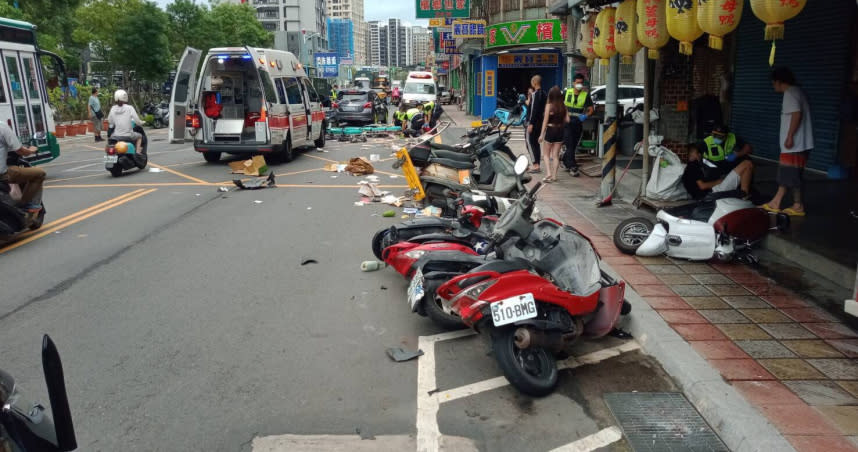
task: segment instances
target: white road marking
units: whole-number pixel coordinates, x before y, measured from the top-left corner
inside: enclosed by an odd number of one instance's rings
[[[587,452],[608,446],[622,438],[622,432],[618,427],[612,426],[568,444],[554,449],[549,452]]]
[[[105,170],[103,168],[91,169],[87,170],[84,168],[88,168],[97,165],[101,165],[98,163],[89,163],[91,164],[87,164],[63,170],[63,172],[85,171],[87,171],[91,172],[96,171],[100,172]]]

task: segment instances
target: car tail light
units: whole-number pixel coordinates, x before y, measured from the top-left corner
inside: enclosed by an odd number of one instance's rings
[[[330,106],[335,109],[339,108],[339,104],[335,102]]]
[[[366,102],[363,106],[363,108],[372,108],[372,103],[370,102]]]
[[[199,129],[201,126],[201,115],[197,111],[192,113],[186,114],[185,118],[186,122],[186,127],[188,128]]]

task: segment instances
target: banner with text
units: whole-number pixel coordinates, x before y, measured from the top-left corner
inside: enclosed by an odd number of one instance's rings
[[[566,24],[557,19],[544,19],[542,20],[535,20],[517,21],[495,24],[485,28],[486,36],[486,48],[520,45],[539,44],[563,44],[569,35]]]
[[[554,53],[507,53],[498,55],[498,68],[516,68],[539,67],[554,67],[558,66],[559,62],[558,54]]]
[[[454,38],[460,39],[471,38],[481,38],[485,37],[485,32],[486,20],[454,20],[452,24],[452,31]]]
[[[320,76],[324,78],[338,77],[338,67],[337,54],[334,52],[326,52],[324,53],[316,53],[314,54],[316,66],[318,68]]]
[[[416,18],[421,19],[442,18],[446,17],[467,18],[470,16],[470,0],[416,0]]]
[[[455,19],[451,17],[445,17],[447,18],[441,17],[443,18],[435,18],[429,19],[429,27],[450,27]]]

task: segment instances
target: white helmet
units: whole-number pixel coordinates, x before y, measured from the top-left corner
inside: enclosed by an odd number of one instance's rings
[[[115,102],[128,102],[128,95],[126,91],[121,89],[115,91],[114,98]]]

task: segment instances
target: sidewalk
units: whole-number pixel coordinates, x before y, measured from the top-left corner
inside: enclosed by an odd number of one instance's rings
[[[694,263],[666,258],[641,258],[621,254],[612,242],[613,227],[627,217],[653,214],[621,205],[597,209],[593,195],[598,191],[599,179],[585,177],[573,178],[567,175],[558,175],[559,182],[548,186],[539,194],[544,213],[578,229],[592,240],[607,267],[621,276],[632,288],[629,298],[634,306],[628,327],[649,354],[655,356],[683,389],[685,394],[732,450],[782,450],[789,448],[783,437],[798,451],[858,451],[858,333],[826,311],[814,306],[809,297],[784,289],[783,285],[741,264]],[[514,153],[526,152],[522,141],[510,143]],[[451,115],[460,124],[467,124],[462,113],[454,110]]]

